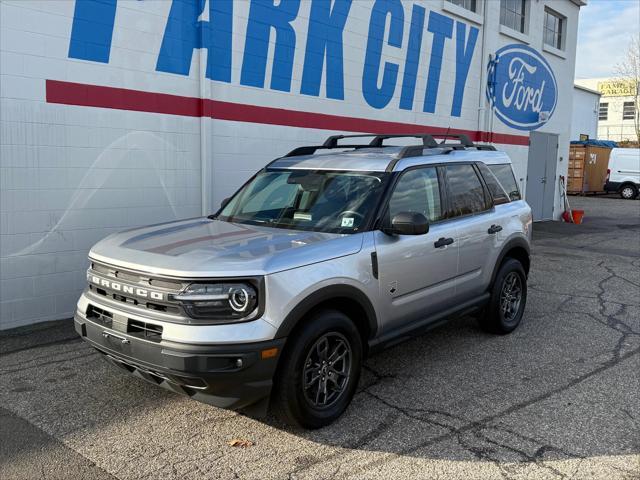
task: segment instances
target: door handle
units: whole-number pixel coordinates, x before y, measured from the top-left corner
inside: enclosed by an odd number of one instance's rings
[[[502,231],[502,227],[499,225],[494,225],[496,224],[492,225],[491,226],[488,230],[488,234],[494,234],[499,232]]]
[[[434,247],[437,248],[442,248],[454,243],[454,239],[452,238],[446,238],[442,237],[434,243]]]

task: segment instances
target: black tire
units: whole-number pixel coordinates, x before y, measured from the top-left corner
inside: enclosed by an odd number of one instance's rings
[[[511,258],[506,258],[501,265],[490,291],[491,295],[489,303],[477,318],[481,327],[488,332],[499,334],[506,334],[511,332],[520,324],[526,304],[527,294],[527,279],[523,266],[518,260]],[[515,300],[515,290],[509,290],[509,286],[513,281],[513,287],[519,287],[519,297]]]
[[[619,192],[622,199],[632,200],[636,198],[638,194],[638,190],[636,186],[632,184],[626,184],[621,187]]]
[[[286,423],[299,425],[309,429],[316,429],[330,424],[342,414],[353,398],[359,379],[362,361],[362,341],[358,330],[352,321],[343,313],[333,310],[322,310],[311,317],[290,335],[290,342],[285,349],[279,365],[274,384],[271,406],[273,413]],[[336,358],[348,351],[344,358],[349,357],[349,364],[346,376],[337,374],[335,368],[340,370],[344,375],[346,362],[336,361],[329,367],[329,358]],[[325,366],[321,366],[321,352],[324,347],[317,348],[326,337],[327,343]],[[327,354],[335,346],[338,353],[332,356]],[[317,381],[307,381],[308,388],[304,388],[305,380],[311,380],[317,376]],[[331,389],[336,390],[331,394],[326,393]],[[321,404],[324,396],[325,405]],[[320,385],[325,385],[324,391]]]

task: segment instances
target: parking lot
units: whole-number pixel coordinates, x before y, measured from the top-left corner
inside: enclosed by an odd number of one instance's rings
[[[462,318],[368,359],[356,398],[341,420],[326,428],[313,432],[290,429],[271,418],[259,420],[205,405],[165,391],[115,370],[76,337],[70,320],[2,333],[0,372],[0,474],[3,479],[50,478],[132,479],[136,478],[193,479],[421,478],[486,479],[556,478],[597,479],[640,478],[639,390],[640,354],[640,202],[598,197],[571,197],[572,204],[587,211],[583,226],[553,222],[535,225],[533,257],[526,314],[521,327],[509,336],[493,336],[479,331],[472,318]],[[245,448],[229,446],[233,439],[248,440],[252,445]]]

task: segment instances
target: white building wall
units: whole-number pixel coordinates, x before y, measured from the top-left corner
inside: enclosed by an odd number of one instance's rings
[[[586,134],[591,139],[598,139],[598,114],[600,99],[600,94],[596,92],[577,87],[574,90],[573,107],[571,127],[571,140],[579,140],[581,134]]]
[[[623,120],[623,104],[626,102],[632,102],[636,101],[636,97],[632,96],[612,95],[603,94],[600,99],[600,103],[608,103],[608,111],[607,120],[598,120],[598,139],[603,140],[609,140],[618,142],[625,141],[637,141],[637,137],[636,133],[634,119]],[[600,84],[612,81],[612,78],[594,78],[590,79],[577,79],[575,84],[594,90],[598,90]]]
[[[482,2],[477,15],[444,1],[402,0],[402,32],[399,46],[388,45],[391,18],[386,17],[381,70],[385,62],[398,64],[398,77],[392,97],[384,108],[373,108],[363,97],[362,78],[374,1],[353,1],[343,33],[344,100],[326,98],[326,70],[322,76],[319,96],[300,94],[312,2],[303,0],[292,24],[296,42],[290,91],[270,89],[276,36],[271,33],[263,88],[240,84],[250,1],[234,1],[231,82],[206,80],[207,49],[194,50],[189,76],[156,70],[172,1],[118,1],[108,63],[70,57],[70,41],[76,2],[72,0],[3,0],[0,4],[0,329],[73,315],[76,300],[85,283],[86,253],[93,243],[112,232],[136,226],[192,216],[215,210],[217,205],[265,163],[299,145],[319,143],[332,132],[411,131],[436,128],[466,131],[479,140],[493,132],[493,143],[510,154],[523,190],[527,166],[527,131],[513,129],[494,117],[485,96],[486,66],[489,55],[507,44],[527,45],[541,53],[551,65],[557,81],[558,101],[554,114],[540,130],[560,134],[559,157],[568,158],[578,5],[570,0],[529,2],[530,15],[527,35],[514,34],[499,25],[499,1]],[[434,36],[427,28],[431,11],[453,20],[452,38],[446,38],[435,112],[424,112],[423,108]],[[414,8],[423,8],[425,16],[413,106],[409,111],[399,108]],[[457,67],[456,43],[462,23],[466,36],[476,27],[479,31],[465,84],[460,116],[451,115]],[[542,46],[543,7],[547,4],[567,17],[566,47],[562,53]],[[173,105],[199,98],[213,100],[205,114],[166,114],[163,101]],[[141,92],[168,94],[182,98],[134,97]],[[299,116],[299,112],[337,116],[332,118]],[[566,160],[559,163],[558,174],[566,174]],[[211,21],[207,6],[199,21]],[[560,196],[556,195],[556,218],[560,212]],[[99,94],[85,85],[102,87]]]

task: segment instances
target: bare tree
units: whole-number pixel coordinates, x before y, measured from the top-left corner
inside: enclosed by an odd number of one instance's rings
[[[620,63],[616,65],[615,71],[617,79],[629,86],[634,98],[634,125],[636,137],[636,141],[640,144],[640,36],[632,35],[624,60]]]

